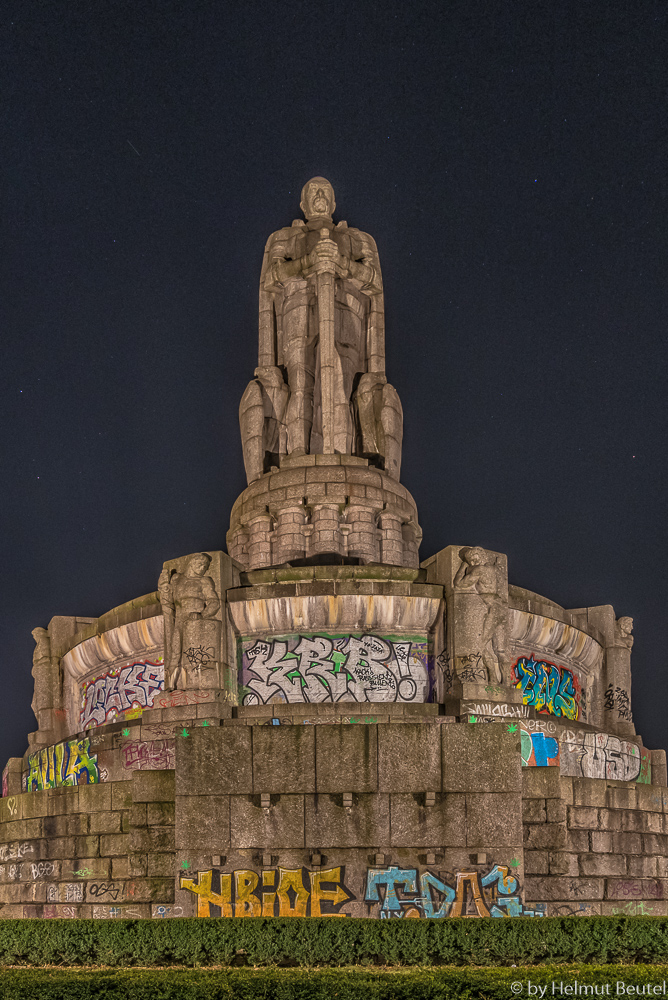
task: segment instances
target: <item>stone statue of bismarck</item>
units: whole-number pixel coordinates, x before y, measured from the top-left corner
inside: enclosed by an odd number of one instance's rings
[[[381,273],[376,244],[371,236],[332,219],[335,206],[333,187],[324,178],[314,177],[302,189],[301,205],[306,221],[298,220],[271,235],[265,249],[260,285],[259,365],[241,401],[240,416],[245,465],[249,484],[280,463],[281,456],[338,453],[364,457],[398,480],[401,460],[402,412],[399,398],[385,378],[384,313]]]

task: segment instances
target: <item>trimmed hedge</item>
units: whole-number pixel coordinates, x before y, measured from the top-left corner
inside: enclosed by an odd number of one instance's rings
[[[383,965],[471,965],[484,966],[537,965],[552,963],[668,963],[668,917],[591,917],[423,920],[263,918],[187,918],[144,920],[0,920],[0,965],[196,966],[267,965],[318,966]]]
[[[550,967],[503,969],[442,969],[376,970],[346,969],[296,970],[292,969],[230,970],[120,970],[111,972],[99,970],[5,970],[0,977],[0,1000],[135,1000],[309,1000],[471,1000],[507,1000],[514,997],[540,996],[537,986],[544,987],[546,997],[561,996],[559,983],[572,987],[577,980],[579,996],[593,995],[595,985],[599,995],[617,996],[616,982],[637,987],[637,994],[656,985],[660,992],[668,973],[666,966],[629,966]],[[521,983],[522,990],[512,989]],[[529,992],[529,981],[534,992]]]

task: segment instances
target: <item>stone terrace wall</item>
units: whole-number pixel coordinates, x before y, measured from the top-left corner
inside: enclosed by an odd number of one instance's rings
[[[438,714],[438,705],[294,705],[231,709],[207,704],[164,708],[162,718],[103,727],[92,735],[102,781],[9,795],[0,801],[0,917],[59,917],[305,915],[323,914],[419,917],[668,912],[668,789],[639,782],[561,776],[557,766],[522,766],[520,726],[512,721],[471,725]],[[158,734],[162,748],[158,759],[146,748]],[[361,706],[374,711],[367,715],[343,714]]]
[[[560,777],[556,768],[525,768],[523,772],[523,807],[526,884],[527,899],[546,901],[548,914],[651,914],[664,915],[668,913],[668,789],[654,785],[599,779]]]
[[[157,914],[155,904],[169,904],[174,896],[174,772],[136,772],[131,781],[57,788],[0,799],[0,901],[0,917],[148,917]]]

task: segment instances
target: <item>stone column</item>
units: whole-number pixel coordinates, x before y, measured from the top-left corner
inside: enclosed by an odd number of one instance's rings
[[[415,568],[419,567],[419,547],[421,539],[421,532],[412,521],[402,525],[403,547],[404,558],[403,563],[406,567]]]
[[[614,636],[611,644],[607,646],[605,656],[604,718],[606,729],[621,736],[634,735],[636,731],[632,721],[631,702],[631,649],[634,641],[631,633],[633,622],[631,618],[621,617],[614,622]]]
[[[363,564],[380,562],[379,545],[379,533],[376,523],[376,517],[372,508],[356,505],[350,505],[346,510],[346,522],[350,529],[348,536],[348,556],[359,559]]]
[[[271,543],[272,519],[270,514],[265,513],[256,517],[248,523],[249,536],[248,541],[248,566],[249,570],[265,568],[272,564]]]
[[[304,558],[306,547],[306,538],[303,530],[306,520],[306,511],[302,504],[282,508],[278,513],[274,549],[273,563],[278,564]]]
[[[248,545],[249,533],[245,528],[241,527],[234,532],[229,532],[227,540],[228,542],[228,551],[231,558],[242,566],[246,564],[248,556]]]
[[[381,540],[380,544],[381,556],[380,561],[385,564],[400,566],[403,565],[403,545],[402,522],[401,518],[395,514],[385,511],[380,513],[378,520],[381,533]]]
[[[324,553],[330,553],[343,554],[343,541],[340,529],[340,509],[338,504],[313,504],[312,511],[312,517],[313,533],[311,550],[313,554]]]

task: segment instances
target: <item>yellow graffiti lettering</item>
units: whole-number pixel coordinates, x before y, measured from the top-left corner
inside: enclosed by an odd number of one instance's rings
[[[275,890],[276,878],[276,874],[274,870],[265,870],[262,874],[263,878],[262,901],[262,916],[273,916],[276,897],[276,892],[271,890]]]
[[[28,756],[28,761],[30,769],[27,787],[28,791],[39,790],[41,786],[40,783],[39,754],[36,752]]]
[[[279,866],[279,882],[276,894],[279,902],[279,916],[306,916],[310,892],[303,886],[302,869],[285,869]],[[295,894],[294,907],[291,903],[288,892],[291,888]]]
[[[489,917],[490,913],[485,902],[480,883],[478,871],[473,870],[465,870],[457,873],[455,892],[455,898],[450,913],[450,917],[466,916],[466,887],[468,883],[478,917]]]
[[[262,905],[259,898],[254,893],[258,884],[258,876],[253,870],[239,870],[234,872],[235,882],[235,901],[234,916],[239,917],[261,915]]]
[[[96,761],[89,756],[89,742],[87,738],[82,740],[72,740],[68,742],[69,752],[65,774],[62,774],[62,784],[73,785],[82,783],[81,779],[85,774],[85,783],[99,783],[99,774]]]
[[[63,775],[64,767],[63,769],[65,746],[63,743],[55,745],[55,769],[53,777],[54,779],[54,785],[62,781],[63,785],[67,782],[61,780],[63,779]]]
[[[198,872],[198,881],[182,876],[180,878],[180,887],[191,891],[197,894],[197,917],[210,917],[210,906],[214,905],[220,908],[222,917],[230,917],[234,915],[231,903],[231,874],[220,874],[220,893],[212,892],[212,882],[213,870]]]
[[[342,903],[349,899],[351,895],[341,886],[341,868],[337,867],[316,872],[310,872],[311,894],[311,917],[328,916],[345,917],[346,914],[339,912],[332,912],[322,913],[321,903],[328,902],[334,905]],[[323,888],[323,883],[336,883],[334,890]]]

